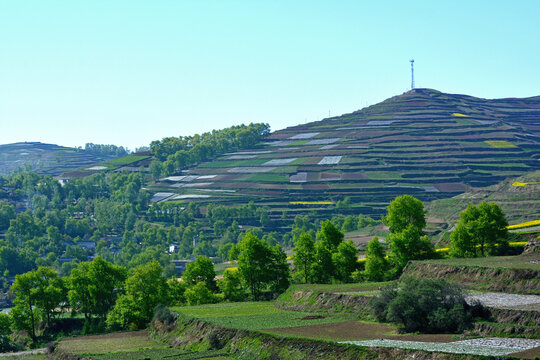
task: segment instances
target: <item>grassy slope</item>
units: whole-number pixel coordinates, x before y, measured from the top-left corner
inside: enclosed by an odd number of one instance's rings
[[[483,188],[475,189],[451,198],[438,200],[431,202],[426,208],[428,217],[441,219],[443,224],[438,226],[448,229],[459,220],[459,213],[465,209],[469,203],[477,204],[483,201],[498,203],[502,208],[510,224],[516,224],[527,221],[540,219],[540,184],[533,184],[526,186],[515,186],[514,183],[530,183],[540,181],[540,171],[533,171],[521,177],[508,179],[498,184]]]

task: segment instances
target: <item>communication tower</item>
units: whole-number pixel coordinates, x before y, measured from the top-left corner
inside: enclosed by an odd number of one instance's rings
[[[414,77],[414,59],[412,59],[410,60],[411,66],[411,90],[415,88]]]

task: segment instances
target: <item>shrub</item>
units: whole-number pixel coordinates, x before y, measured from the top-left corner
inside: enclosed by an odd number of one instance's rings
[[[154,309],[154,313],[152,321],[158,321],[166,325],[170,325],[171,324],[175,321],[175,318],[173,314],[168,307],[167,307],[162,304],[158,304]]]
[[[15,350],[15,349],[14,345],[10,342],[9,337],[5,335],[0,335],[0,352],[7,352]]]
[[[466,304],[463,293],[460,287],[449,283],[441,279],[434,280],[430,279],[424,280],[410,278],[405,280],[399,291],[396,285],[383,289],[382,294],[371,301],[372,312],[378,320],[395,323],[401,331],[432,333],[440,332],[451,333],[461,332],[472,324],[472,309]]]

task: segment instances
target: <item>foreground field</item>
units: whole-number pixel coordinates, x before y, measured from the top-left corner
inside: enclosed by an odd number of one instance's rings
[[[252,302],[244,303],[215,304],[191,307],[178,307],[173,309],[180,314],[179,322],[188,322],[192,319],[197,319],[216,326],[224,327],[236,334],[235,329],[241,329],[283,338],[294,339],[319,340],[371,347],[395,348],[433,352],[464,354],[483,356],[518,356],[522,358],[532,358],[538,355],[540,350],[540,340],[520,338],[498,338],[480,337],[470,340],[459,335],[447,334],[399,334],[396,327],[392,325],[358,320],[355,311],[338,313],[289,311],[276,308],[273,302]],[[381,283],[373,284],[323,285],[307,285],[295,287],[296,291],[301,288],[305,291],[322,291],[326,294],[330,294],[334,291],[342,291],[342,295],[365,291],[375,291]],[[194,327],[202,329],[201,324]],[[206,330],[210,332],[220,330]]]
[[[353,313],[340,314],[322,314],[307,312],[301,312],[282,310],[275,307],[273,302],[248,302],[246,303],[232,303],[185,307],[175,307],[173,310],[185,316],[201,319],[212,323],[218,325],[230,328],[249,330],[259,330],[311,325],[336,323],[353,320],[357,317]]]
[[[226,353],[222,351],[197,351],[193,352],[175,349],[153,340],[146,331],[115,333],[105,335],[85,336],[63,339],[58,346],[61,352],[98,360],[124,360],[141,359],[156,360],[165,358],[175,360],[211,359],[215,360],[222,359],[230,359]]]

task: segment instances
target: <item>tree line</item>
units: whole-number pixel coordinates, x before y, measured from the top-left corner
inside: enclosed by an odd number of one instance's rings
[[[72,317],[79,313],[85,318],[82,333],[102,332],[107,330],[134,329],[144,328],[152,318],[155,308],[159,305],[195,305],[225,301],[260,300],[262,293],[279,294],[289,287],[290,275],[285,253],[278,244],[272,247],[252,233],[247,233],[238,244],[238,266],[225,271],[222,280],[216,281],[216,275],[213,263],[208,257],[198,256],[187,268],[181,279],[174,277],[167,279],[159,262],[153,260],[129,270],[123,266],[115,265],[99,257],[90,261],[82,262],[72,269],[69,276],[61,276],[53,269],[43,266],[16,276],[11,289],[15,297],[14,305],[7,318],[3,314],[0,318],[0,324],[4,319],[12,330],[25,331],[34,342],[38,339],[37,328],[50,329],[60,315],[69,311]]]
[[[211,159],[222,154],[255,145],[265,136],[269,134],[270,128],[268,124],[258,123],[252,123],[248,125],[244,124],[223,129],[190,136],[168,137],[151,142],[150,149],[155,158],[150,165],[150,170],[155,180],[162,176],[168,176],[173,174],[188,167]]]

